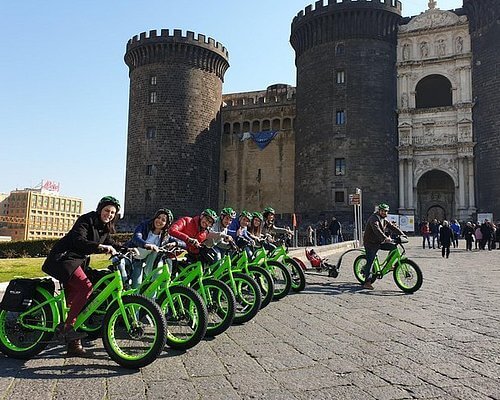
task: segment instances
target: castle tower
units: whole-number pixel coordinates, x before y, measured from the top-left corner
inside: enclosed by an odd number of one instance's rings
[[[172,33],[165,29],[158,35],[155,30],[135,36],[128,42],[124,59],[129,69],[130,85],[125,202],[125,218],[131,223],[152,215],[157,208],[164,207],[171,208],[175,215],[196,215],[207,207],[216,207],[218,199],[218,183],[220,148],[220,109],[222,101],[222,85],[224,74],[229,66],[227,49],[211,38],[189,32],[184,37],[179,29]]]
[[[292,23],[290,40],[296,54],[297,79],[296,100],[297,114],[295,128],[296,136],[295,211],[313,219],[316,213],[335,214],[345,214],[352,218],[352,208],[348,204],[348,194],[355,193],[356,187],[363,190],[363,214],[371,213],[375,204],[386,201],[394,210],[398,206],[396,97],[396,57],[397,27],[401,17],[401,2],[394,0],[377,1],[357,0],[329,0],[327,5],[322,1],[316,1],[314,8],[310,5],[297,14]]]
[[[477,195],[476,200],[479,212],[492,212],[497,221],[500,217],[500,129],[498,121],[500,97],[500,2],[496,0],[464,0],[463,5],[469,19],[472,51],[473,55],[472,72],[472,93],[474,100],[473,115],[475,140],[477,144],[475,148]]]

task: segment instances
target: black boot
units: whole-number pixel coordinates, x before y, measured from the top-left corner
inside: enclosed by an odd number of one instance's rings
[[[75,339],[77,340],[68,341],[67,348],[67,356],[70,357],[85,357],[87,356],[87,352],[83,347],[80,339]]]

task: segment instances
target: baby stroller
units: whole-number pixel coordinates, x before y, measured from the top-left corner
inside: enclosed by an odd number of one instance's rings
[[[335,278],[338,276],[338,269],[335,265],[328,263],[326,258],[322,258],[316,253],[314,249],[308,250],[306,247],[305,254],[310,263],[312,268],[319,272],[328,271],[328,275]]]

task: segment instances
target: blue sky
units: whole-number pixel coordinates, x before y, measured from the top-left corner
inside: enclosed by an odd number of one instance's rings
[[[33,187],[45,179],[60,182],[61,194],[84,199],[85,212],[94,209],[100,197],[111,193],[123,202],[124,192],[129,79],[128,70],[123,61],[126,43],[134,35],[154,29],[176,29],[189,30],[209,36],[225,45],[229,52],[230,67],[225,76],[223,93],[261,90],[274,83],[295,84],[294,53],[289,43],[290,25],[296,13],[312,2],[305,0],[183,0],[150,0],[146,1],[116,0],[21,0],[0,1],[0,17],[2,21],[0,68],[0,155],[1,164],[0,192],[7,193],[17,188]],[[403,0],[403,16],[417,15],[427,9],[428,0]],[[463,0],[438,0],[438,7],[442,9],[460,8]]]

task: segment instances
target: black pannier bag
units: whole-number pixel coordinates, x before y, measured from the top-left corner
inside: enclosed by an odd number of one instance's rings
[[[36,286],[40,283],[41,279],[35,279],[19,278],[10,281],[5,292],[1,303],[0,308],[7,311],[13,311],[18,312],[25,311],[32,303],[36,290]]]

